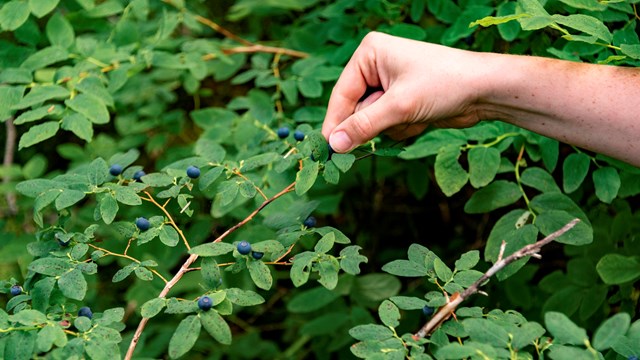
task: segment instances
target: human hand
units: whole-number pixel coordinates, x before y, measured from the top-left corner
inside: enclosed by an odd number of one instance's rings
[[[481,119],[478,105],[482,81],[478,68],[481,54],[428,43],[400,38],[380,33],[372,32],[365,37],[344,69],[332,92],[322,130],[334,150],[338,152],[346,152],[367,141],[384,131],[394,139],[402,139],[419,134],[430,125],[441,127],[466,127],[474,125]],[[365,99],[361,99],[367,90],[372,88],[377,89]]]

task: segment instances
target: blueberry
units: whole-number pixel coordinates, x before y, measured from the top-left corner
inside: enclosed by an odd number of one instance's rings
[[[150,224],[149,220],[143,217],[138,217],[135,221],[136,226],[137,226],[140,231],[145,231],[149,229],[150,228]]]
[[[70,240],[65,241],[62,239],[58,239],[58,242],[61,247],[68,247],[70,243]]]
[[[331,159],[331,157],[335,152],[329,143],[327,143],[328,151],[328,158]]]
[[[201,173],[200,169],[198,167],[194,166],[189,166],[186,171],[188,177],[195,179],[199,177]]]
[[[142,179],[140,178],[146,175],[146,174],[143,170],[139,170],[135,172],[133,176],[133,180],[138,181],[139,181]]]
[[[628,357],[628,360],[639,360],[638,356],[634,355],[632,355]]]
[[[303,141],[305,137],[305,135],[302,131],[298,130],[297,129],[294,133],[294,139],[297,141]]]
[[[211,309],[213,305],[211,298],[207,296],[203,296],[199,298],[197,303],[199,308],[204,311],[207,311]]]
[[[10,293],[12,296],[16,296],[21,294],[22,292],[22,287],[19,285],[13,285],[10,289]]]
[[[286,127],[282,127],[277,130],[277,134],[279,138],[283,139],[289,136],[290,132],[289,128],[285,126]]]
[[[86,317],[90,319],[92,318],[93,314],[90,308],[85,306],[86,307],[81,307],[78,312],[78,316],[80,317],[82,316]]]
[[[257,260],[261,259],[264,255],[264,253],[263,252],[259,252],[253,251],[252,254],[253,258]]]
[[[307,227],[315,227],[317,223],[316,218],[312,216],[310,216],[304,220],[303,224]]]
[[[427,316],[429,316],[433,314],[435,309],[427,305],[425,305],[422,310],[424,315]]]
[[[237,244],[237,251],[242,255],[246,255],[250,253],[251,251],[251,244],[246,241],[242,241]]]
[[[109,173],[113,176],[117,176],[121,174],[123,170],[123,168],[121,165],[117,164],[114,164],[110,166]]]

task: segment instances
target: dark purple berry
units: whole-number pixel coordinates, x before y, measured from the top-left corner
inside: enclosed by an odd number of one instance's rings
[[[123,170],[123,168],[121,165],[117,164],[114,164],[110,167],[109,172],[112,176],[117,176],[121,174]]]
[[[22,287],[19,285],[13,285],[10,289],[10,293],[12,296],[16,296],[21,294],[22,292]]]
[[[139,230],[144,232],[150,228],[150,224],[149,220],[143,217],[140,217],[135,220],[135,223]]]
[[[143,170],[139,170],[135,172],[133,176],[133,180],[138,181],[139,181],[142,179],[140,178],[146,175],[146,174]]]
[[[263,252],[259,252],[253,251],[252,253],[252,257],[257,260],[261,259],[264,255],[264,253]]]
[[[427,305],[425,305],[422,310],[424,315],[427,316],[429,316],[433,314],[434,310],[435,309]]]
[[[199,298],[197,303],[199,308],[204,311],[207,311],[211,309],[213,305],[211,298],[207,296],[203,296]]]
[[[317,223],[316,218],[312,216],[309,216],[308,218],[304,220],[303,224],[307,227],[315,227]]]
[[[331,159],[331,157],[335,152],[329,143],[327,143],[328,151],[328,158]]]
[[[186,171],[188,177],[195,179],[199,177],[201,173],[200,169],[198,167],[194,166],[189,166]]]
[[[83,316],[88,318],[91,319],[93,315],[91,310],[90,308],[85,306],[86,307],[81,307],[78,312],[78,316],[81,317]]]
[[[638,356],[634,355],[632,355],[628,357],[628,360],[639,360]]]
[[[277,130],[277,134],[279,138],[283,139],[289,136],[290,132],[289,128],[285,126],[286,127],[282,127]]]
[[[294,139],[297,141],[303,141],[305,137],[305,135],[302,131],[298,130],[297,129],[294,133]]]
[[[242,255],[246,255],[250,253],[251,251],[251,244],[246,241],[242,241],[237,244],[237,251]]]

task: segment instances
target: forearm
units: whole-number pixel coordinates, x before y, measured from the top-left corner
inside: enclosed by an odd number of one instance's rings
[[[482,54],[488,70],[475,80],[480,82],[479,109],[481,118],[498,119],[565,142],[614,157],[640,167],[640,115],[638,111],[640,100],[640,69],[579,63],[535,57],[488,54]]]

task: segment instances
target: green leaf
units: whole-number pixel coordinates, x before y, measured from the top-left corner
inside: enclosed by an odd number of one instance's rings
[[[556,231],[574,219],[576,217],[564,211],[560,210],[550,210],[539,214],[535,224],[543,235],[548,235]],[[571,229],[562,235],[558,237],[555,241],[566,244],[575,245],[582,245],[591,243],[593,240],[593,231],[592,227],[582,221],[578,223]]]
[[[471,318],[463,320],[463,325],[465,330],[469,335],[472,340],[478,342],[501,348],[506,347],[510,340],[509,335],[505,329],[489,319],[482,319]]]
[[[386,264],[382,267],[382,270],[393,275],[407,277],[420,277],[427,276],[428,272],[425,266],[408,260],[398,259],[400,260],[395,260]]]
[[[0,86],[0,119],[6,119],[12,116],[15,113],[12,110],[20,100],[25,90],[23,86]],[[4,70],[0,74],[0,83],[5,81],[3,79]],[[21,117],[19,116],[13,124],[21,124],[16,121]]]
[[[128,205],[133,206],[141,205],[142,201],[140,197],[133,188],[129,187],[120,186],[115,188],[115,197],[118,202]]]
[[[26,309],[18,312],[12,316],[12,320],[19,323],[23,325],[30,326],[46,323],[47,321],[46,315],[39,311],[30,309]]]
[[[426,133],[420,137],[418,139],[415,143],[407,147],[399,156],[401,158],[406,160],[421,158],[437,154],[443,149],[448,146],[454,147],[463,145],[467,143],[467,139],[463,131],[456,129],[438,129]]]
[[[100,201],[99,207],[100,215],[103,220],[107,225],[112,223],[118,211],[119,207],[115,198],[110,194],[105,194]]]
[[[26,108],[43,103],[43,102],[54,99],[64,99],[69,97],[70,93],[67,89],[61,86],[57,85],[45,85],[41,86],[36,86],[31,89],[31,91],[22,98],[19,103],[11,107],[17,110]]]
[[[592,358],[593,354],[589,351],[583,348],[578,348],[569,346],[559,345],[555,345],[551,347],[549,354],[549,358],[556,360],[562,360],[585,359]]]
[[[166,245],[171,247],[175,247],[179,243],[180,239],[178,233],[174,227],[169,225],[163,225],[160,230],[159,237],[162,243]]]
[[[318,162],[311,161],[310,159],[304,159],[303,162],[303,166],[301,170],[297,172],[295,190],[297,195],[302,195],[306,193],[314,184],[316,180],[319,170],[319,166]]]
[[[455,270],[466,270],[471,269],[479,262],[480,256],[478,250],[473,250],[463,254],[455,263]]]
[[[225,289],[227,298],[233,303],[242,306],[251,306],[258,305],[264,303],[265,299],[258,294],[252,291],[244,290],[236,288]]]
[[[142,182],[152,187],[162,187],[170,185],[173,183],[173,177],[163,173],[152,173],[146,175],[141,178]]]
[[[476,188],[480,188],[485,186],[493,180],[498,170],[500,163],[500,153],[496,148],[479,146],[473,148],[468,152],[469,172],[469,179],[472,186]]]
[[[331,160],[326,162],[324,166],[323,177],[327,183],[332,184],[338,184],[339,182],[340,177],[340,173],[334,162]]]
[[[216,195],[216,201],[219,201],[222,206],[228,205],[234,201],[238,194],[239,190],[239,184],[234,180],[229,180],[221,183],[218,187],[218,191]]]
[[[546,331],[540,324],[533,322],[528,322],[523,324],[514,332],[511,346],[517,349],[521,349],[528,345],[534,344],[535,340],[540,338]]]
[[[271,274],[269,267],[262,261],[258,260],[254,261],[249,260],[247,264],[251,279],[252,279],[256,286],[262,289],[267,290],[271,288],[273,280]]]
[[[584,180],[589,170],[590,158],[583,153],[573,153],[567,156],[563,164],[563,188],[565,193],[570,193],[578,189]]]
[[[605,321],[600,325],[594,334],[592,344],[594,348],[600,351],[603,351],[608,349],[614,345],[622,338],[629,328],[631,321],[629,314],[625,313],[619,313]]]
[[[54,258],[49,257],[45,258],[41,258],[35,260],[29,264],[28,269],[34,272],[49,276],[60,276],[68,271],[72,268],[71,264],[67,260],[59,258]]]
[[[437,257],[434,261],[434,269],[436,274],[441,281],[446,282],[450,281],[453,277],[453,273],[449,267],[443,262],[438,258]]]
[[[200,333],[201,327],[200,319],[195,315],[190,315],[181,321],[170,339],[168,353],[171,359],[176,359],[187,353],[194,345]]]
[[[87,283],[81,271],[77,269],[71,271],[64,274],[59,278],[58,282],[58,286],[62,292],[63,295],[71,299],[79,300],[80,301],[84,299],[87,289]]]
[[[110,116],[106,106],[103,102],[91,96],[84,94],[78,94],[72,99],[66,100],[65,103],[68,107],[83,115],[95,124],[106,124],[110,121]]]
[[[368,261],[367,257],[359,254],[359,252],[362,248],[356,245],[343,248],[340,252],[340,266],[343,270],[345,272],[349,274],[356,275],[360,274],[360,270],[359,266],[362,262],[367,263]]]
[[[139,266],[138,263],[132,263],[120,269],[116,272],[112,278],[112,282],[116,283],[121,281],[128,277],[135,269]]]
[[[477,350],[470,346],[457,343],[451,343],[437,348],[436,353],[439,359],[462,359],[469,358],[476,354],[477,354]]]
[[[339,170],[345,173],[351,168],[356,159],[354,155],[352,154],[344,154],[336,153],[332,155],[331,160]]]
[[[398,307],[395,304],[388,300],[384,300],[378,308],[378,314],[383,324],[390,327],[395,327],[399,326],[400,314]]]
[[[13,331],[7,338],[4,348],[4,360],[25,360],[32,359],[36,344],[37,334],[35,331]]]
[[[451,196],[461,190],[463,186],[467,183],[469,176],[459,163],[458,159],[461,153],[460,148],[452,145],[444,148],[439,151],[436,157],[435,166],[435,176],[438,184],[446,196]]]
[[[153,274],[150,270],[145,267],[141,266],[135,268],[134,272],[136,276],[140,279],[144,281],[149,281],[153,280]]]
[[[490,16],[485,17],[481,19],[475,21],[469,24],[470,27],[479,25],[485,27],[502,24],[528,16],[525,14],[514,14],[516,15],[500,16],[496,17]]]
[[[56,121],[51,121],[30,127],[26,133],[21,136],[19,143],[19,150],[36,144],[55,136],[59,128],[59,123]]]
[[[231,244],[222,242],[214,242],[212,243],[208,243],[196,246],[190,249],[189,253],[194,254],[205,257],[212,256],[217,256],[225,254],[232,252],[235,248],[235,246]]]
[[[340,296],[337,292],[329,290],[324,287],[318,287],[303,291],[294,295],[292,299],[287,304],[287,310],[292,313],[306,313],[318,310],[331,303]]]
[[[555,14],[551,18],[557,23],[593,36],[603,41],[608,44],[612,41],[613,37],[606,25],[600,20],[592,16],[581,14],[573,14],[566,16]]]
[[[91,141],[94,133],[92,123],[84,116],[78,113],[72,113],[63,118],[61,126],[64,130],[71,131],[77,136],[81,139],[87,142]]]
[[[605,254],[598,262],[596,269],[604,283],[610,285],[627,283],[640,278],[640,260],[638,257],[630,256],[626,256],[618,254]]]
[[[58,4],[60,0],[29,0],[29,7],[32,14],[39,18],[41,18],[49,13],[54,9],[55,9]]]
[[[423,307],[427,305],[427,302],[424,300],[416,297],[398,296],[394,296],[389,299],[396,304],[400,309],[405,310],[418,310],[423,309]]]
[[[317,253],[325,253],[329,251],[333,246],[335,242],[335,234],[331,232],[323,236],[316,244],[313,250]]]
[[[72,26],[66,18],[62,16],[60,12],[56,12],[48,21],[46,27],[46,33],[48,38],[51,45],[59,46],[63,48],[69,48],[74,44],[75,40],[75,34],[74,30]]]
[[[621,185],[620,177],[617,170],[613,167],[608,166],[597,169],[592,174],[593,181],[595,186],[595,191],[596,195],[602,202],[609,203],[616,198]]]
[[[317,269],[320,277],[318,280],[318,282],[330,290],[335,288],[337,284],[338,280],[338,273],[340,268],[338,260],[332,256],[323,256],[317,264]]]
[[[501,207],[507,206],[512,204],[519,200],[522,194],[517,184],[504,180],[498,180],[475,192],[467,202],[464,208],[465,212],[472,214],[487,213]]]
[[[290,271],[290,277],[294,285],[298,287],[302,285],[307,282],[310,274],[310,268],[312,263],[317,257],[315,253],[311,252],[304,252],[297,255],[293,260],[293,264]]]
[[[55,63],[69,59],[69,54],[66,49],[58,46],[49,46],[51,47],[44,48],[29,56],[20,66],[21,67],[32,71],[44,68]]]
[[[550,332],[554,339],[554,343],[559,344],[584,345],[589,341],[585,330],[579,327],[575,324],[564,314],[557,312],[547,312],[545,315],[545,324],[548,331]]]
[[[0,26],[3,30],[8,31],[14,31],[27,21],[29,17],[30,13],[30,9],[28,3],[22,0],[12,0],[5,4],[0,10]]]
[[[370,324],[364,325],[359,325],[349,330],[349,334],[354,338],[361,341],[372,340],[383,340],[389,338],[393,336],[393,332],[388,328],[384,326],[380,325]]]
[[[56,197],[55,204],[57,210],[60,210],[66,208],[75,204],[84,198],[86,194],[82,191],[69,189],[64,189],[60,195]]]
[[[542,192],[561,192],[554,179],[550,173],[538,167],[530,167],[525,170],[521,175],[521,182],[525,185],[533,188]]]
[[[222,173],[223,173],[224,169],[223,167],[215,167],[207,171],[200,177],[198,186],[200,190],[204,190],[206,189],[217,180]]]
[[[221,276],[220,269],[214,257],[206,257],[201,260],[201,274],[203,278],[204,282],[207,287],[211,289],[215,289],[220,286],[221,280]]]
[[[316,98],[321,96],[323,90],[321,82],[313,78],[309,77],[298,78],[297,85],[299,90],[302,95],[307,98]]]
[[[228,325],[225,320],[221,317],[219,313],[213,309],[201,312],[198,315],[200,318],[201,323],[205,330],[216,340],[222,344],[230,345],[232,341],[232,336],[231,331]]]
[[[531,199],[530,206],[535,212],[540,213],[552,210],[562,210],[578,218],[583,222],[590,225],[589,219],[579,206],[567,196],[561,193],[543,193],[545,194],[540,194]]]

